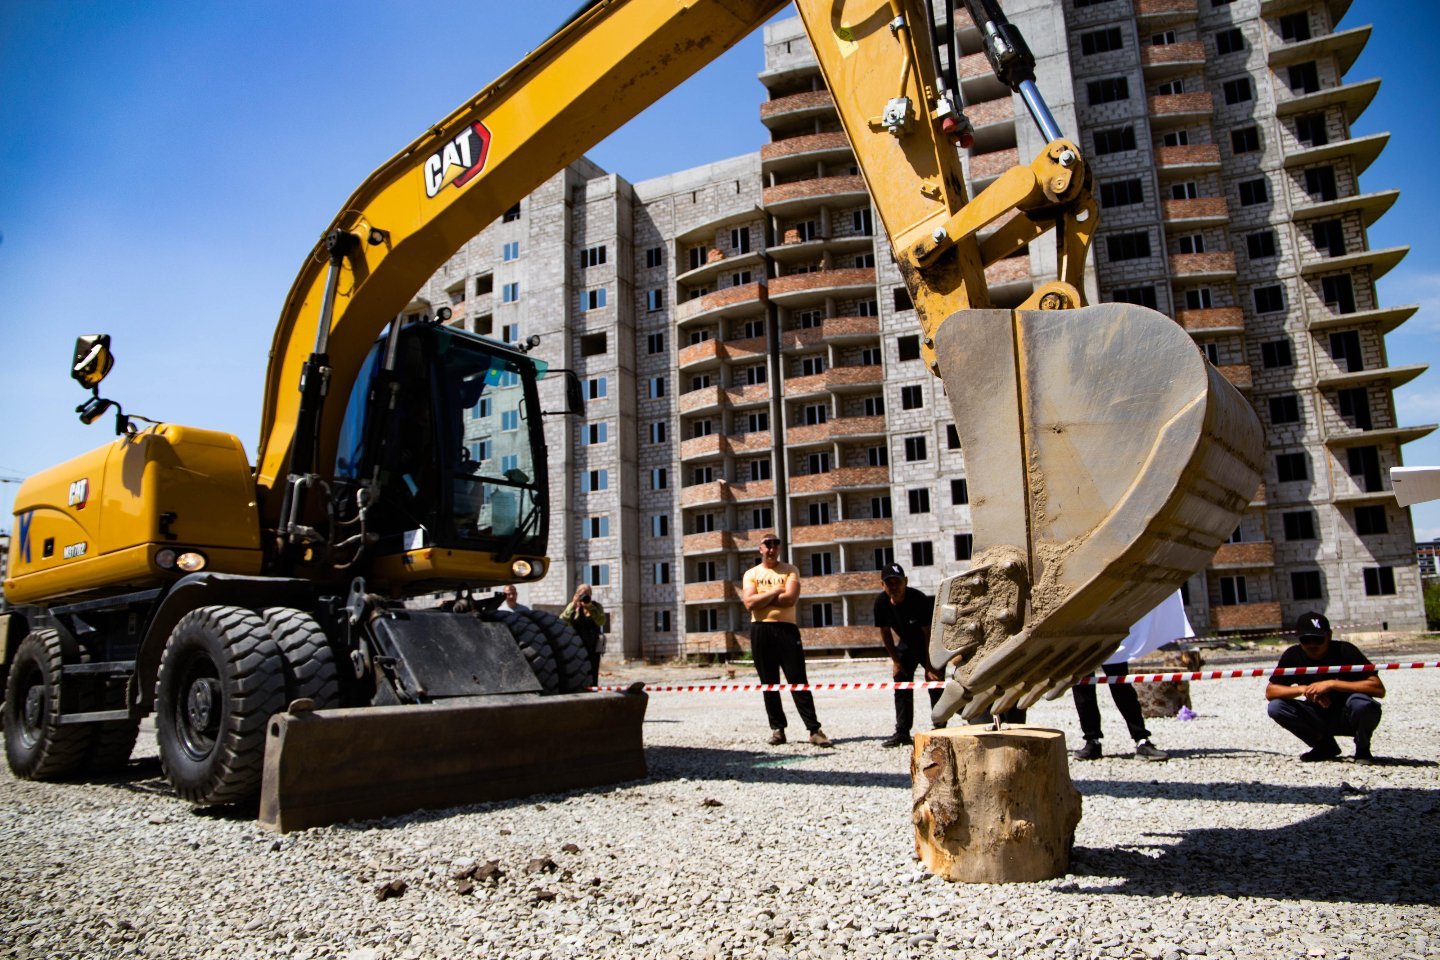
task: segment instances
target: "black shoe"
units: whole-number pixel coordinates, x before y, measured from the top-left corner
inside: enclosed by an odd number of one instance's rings
[[[1101,743],[1097,740],[1086,740],[1084,746],[1080,749],[1073,752],[1074,759],[1086,761],[1099,759],[1103,754]]]
[[[1169,760],[1169,754],[1156,747],[1147,739],[1136,744],[1135,752],[1135,756],[1150,761],[1162,762]]]
[[[881,747],[892,748],[896,748],[912,744],[911,737],[905,733],[898,731],[881,743]]]
[[[785,744],[787,740],[784,729],[777,728],[772,730],[768,743],[773,746]]]
[[[1358,765],[1371,765],[1377,762],[1372,754],[1368,740],[1357,740],[1354,755],[1354,763]]]
[[[1327,745],[1318,746],[1300,755],[1299,760],[1303,762],[1321,762],[1333,760],[1341,756],[1342,750],[1333,741]]]

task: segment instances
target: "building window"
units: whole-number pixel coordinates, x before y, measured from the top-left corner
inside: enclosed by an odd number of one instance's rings
[[[580,339],[580,353],[582,357],[599,356],[608,352],[608,336],[605,331],[582,335]],[[518,324],[516,330],[518,342]]]
[[[513,241],[502,244],[502,261],[506,262],[510,262],[518,259],[520,246],[519,241]]]
[[[806,458],[807,474],[814,475],[830,472],[831,468],[830,452],[810,453]]]
[[[856,234],[868,236],[873,234],[873,222],[871,209],[867,207],[852,212],[852,228]]]
[[[520,285],[518,281],[504,284],[502,287],[502,303],[511,303],[518,302]]]
[[[1132,303],[1156,309],[1158,305],[1156,288],[1152,285],[1120,288],[1111,291],[1110,297],[1112,302]]]
[[[910,294],[907,288],[903,287],[894,287],[892,291],[894,310],[897,312],[905,311],[913,309],[913,302]]]
[[[586,445],[595,445],[604,443],[608,441],[608,423],[604,421],[587,424],[585,433],[586,441]]]
[[[875,366],[882,364],[882,354],[879,348],[866,347],[862,349],[860,366]]]
[[[1136,150],[1136,141],[1133,125],[1097,131],[1093,134],[1096,156],[1122,152]]]
[[[833,555],[827,552],[817,552],[810,555],[810,576],[821,576],[833,574],[834,569]]]
[[[922,436],[905,437],[904,443],[905,447],[905,458],[907,462],[915,462],[927,460],[926,438]]]
[[[1318,70],[1317,62],[1312,61],[1291,66],[1287,70],[1288,85],[1294,94],[1300,95],[1318,92],[1321,88]]]
[[[772,507],[759,507],[752,510],[752,529],[768,529],[773,527]]]
[[[1110,27],[1081,34],[1080,38],[1082,55],[1088,56],[1123,49],[1124,43],[1120,27]]]
[[[1213,365],[1219,366],[1219,352],[1218,345],[1214,343],[1206,343],[1202,345],[1202,350],[1208,362]]]
[[[1290,341],[1286,339],[1279,339],[1265,342],[1261,344],[1262,363],[1265,369],[1283,368],[1293,366],[1293,360]]]
[[[653,444],[665,443],[667,436],[667,424],[663,421],[656,421],[649,424],[649,442]]]
[[[762,411],[752,412],[747,415],[747,432],[753,433],[766,431],[769,429],[768,412]]]
[[[1322,298],[1325,305],[1339,314],[1347,314],[1355,312],[1356,307],[1353,290],[1353,285],[1350,275],[1345,274],[1322,277]]]
[[[928,488],[915,488],[907,491],[909,510],[910,514],[922,514],[930,512],[930,492]]]
[[[1240,182],[1237,187],[1241,206],[1252,206],[1266,203],[1269,199],[1268,183],[1263,177]]]
[[[1261,146],[1258,128],[1254,126],[1231,130],[1231,137],[1232,153],[1238,156],[1260,150]]]
[[[1282,517],[1284,536],[1287,541],[1306,540],[1316,539],[1315,522],[1315,513],[1310,510],[1285,512]]]
[[[1358,330],[1349,330],[1331,334],[1329,338],[1330,353],[1337,366],[1345,372],[1359,372],[1364,370],[1364,360]]]
[[[1317,251],[1321,252],[1330,257],[1340,256],[1346,253],[1347,249],[1342,222],[1338,220],[1332,220],[1315,224],[1312,229],[1312,238]]]
[[[607,249],[605,245],[598,245],[580,250],[579,258],[579,266],[581,270],[604,264],[607,260]]]
[[[1277,255],[1276,244],[1276,233],[1272,230],[1265,230],[1246,235],[1247,252],[1249,259],[1254,260],[1273,258]]]
[[[947,437],[947,449],[953,450],[961,448],[961,443],[957,428],[955,424],[951,423],[946,425]]]
[[[1221,87],[1226,105],[1232,105],[1253,100],[1253,88],[1249,77],[1240,77],[1224,82]]]
[[[1254,288],[1253,295],[1256,313],[1260,314],[1284,311],[1285,307],[1284,289],[1281,284]]]
[[[599,399],[607,396],[607,381],[605,377],[590,378],[586,382],[588,399]]]
[[[1226,576],[1220,578],[1221,606],[1230,606],[1249,603],[1245,576]]]
[[[671,611],[667,610],[658,610],[654,612],[654,629],[656,633],[670,633],[672,629]]]
[[[1179,252],[1182,254],[1199,254],[1205,252],[1205,244],[1203,234],[1181,235],[1177,241]]]
[[[870,501],[871,511],[871,517],[875,519],[883,519],[892,517],[892,499],[887,495],[872,497]]]
[[[1297,601],[1306,600],[1318,600],[1323,599],[1323,580],[1322,573],[1318,570],[1291,572],[1291,591],[1293,600]]]
[[[1090,105],[1095,105],[1129,99],[1128,78],[1122,77],[1105,78],[1087,83],[1088,100]]]
[[[671,566],[669,562],[658,562],[653,565],[653,583],[657,585],[667,584],[671,582]]]
[[[1278,23],[1282,40],[1289,42],[1298,42],[1308,40],[1312,37],[1310,26],[1309,12],[1303,11],[1279,17]]]
[[[1309,168],[1305,172],[1306,193],[1314,202],[1326,202],[1338,199],[1338,190],[1334,167],[1326,166]]]
[[[757,385],[767,382],[767,368],[763,365],[754,365],[744,368],[745,382],[748,385]]]
[[[609,564],[592,564],[586,570],[585,583],[592,586],[604,586],[609,584]]]
[[[582,492],[594,492],[608,489],[608,470],[601,469],[589,471],[582,473]]]
[[[878,301],[874,299],[859,301],[856,306],[856,314],[861,317],[876,317],[879,315],[878,308]]]
[[[1162,144],[1167,147],[1184,146],[1189,144],[1189,136],[1188,131],[1184,129],[1165,133],[1162,138]]]
[[[923,408],[924,404],[923,393],[921,386],[917,385],[910,385],[901,388],[902,409],[907,410]]]
[[[815,355],[802,358],[801,365],[801,376],[814,376],[823,373],[825,369],[825,361],[823,356],[819,355]]]
[[[609,536],[609,519],[608,515],[596,515],[588,518],[589,538],[593,539],[605,537]]]
[[[1329,141],[1328,130],[1325,113],[1315,113],[1300,116],[1296,118],[1296,137],[1299,142],[1310,147],[1316,147],[1326,145]]]
[[[580,311],[585,312],[606,307],[607,295],[606,288],[601,287],[596,289],[583,291],[579,294]]]
[[[664,308],[664,291],[658,288],[653,289],[647,290],[645,300],[647,312],[655,312]]]
[[[956,534],[953,539],[954,553],[955,560],[960,561],[970,560],[973,555],[973,534]]]
[[[1214,36],[1217,54],[1221,56],[1243,50],[1245,46],[1243,34],[1239,28],[1231,28],[1217,32]]]
[[[926,567],[934,565],[933,544],[929,541],[919,541],[911,544],[911,559],[913,567]]]
[[[717,569],[714,561],[701,561],[696,563],[694,582],[714,582],[717,578]]]
[[[828,420],[829,407],[825,404],[811,404],[805,406],[802,411],[803,425],[810,426],[825,424]]]
[[[646,268],[654,268],[662,266],[664,262],[663,251],[663,247],[657,246],[646,249]]]
[[[648,335],[647,340],[647,352],[652,355],[665,352],[665,333],[653,333]]]
[[[878,466],[888,466],[888,448],[884,446],[872,446],[867,448],[867,456],[869,465],[873,467]]]
[[[969,503],[968,486],[968,481],[965,479],[956,479],[951,481],[952,505],[963,505]]]
[[[521,215],[521,204],[518,202],[503,213],[502,222],[513,222],[519,220]]]
[[[1385,566],[1369,567],[1362,569],[1366,596],[1395,595],[1396,591],[1393,567]]]
[[[1100,184],[1101,206],[1106,208],[1144,203],[1144,193],[1141,179],[1135,178],[1126,180]]]
[[[1300,422],[1301,416],[1299,399],[1298,395],[1293,393],[1280,395],[1269,398],[1268,403],[1269,414],[1271,423],[1276,425]]]
[[[813,627],[826,627],[833,626],[834,620],[833,604],[826,602],[811,604],[811,623]]]
[[[655,399],[663,398],[666,394],[666,377],[653,377],[648,379],[648,398]]]
[[[657,490],[666,489],[668,486],[668,469],[663,467],[658,467],[651,470],[650,476],[651,490]]]
[[[898,360],[903,361],[918,360],[920,356],[919,335],[907,335],[897,338],[898,350]]]
[[[1337,400],[1338,410],[1343,420],[1352,427],[1361,430],[1373,430],[1373,422],[1369,405],[1367,387],[1337,390]]]
[[[1308,458],[1304,452],[1281,454],[1276,456],[1277,474],[1278,481],[1283,483],[1288,482],[1304,481],[1309,479]]]
[[[868,417],[881,416],[885,413],[884,397],[875,397],[866,397],[864,400],[864,415]]]
[[[1208,287],[1201,287],[1185,290],[1184,295],[1186,309],[1207,309],[1213,306],[1212,290]]]
[[[808,509],[809,524],[813,526],[829,524],[831,521],[831,503],[823,501],[809,504]]]
[[[1379,463],[1378,449],[1374,446],[1351,447],[1347,454],[1349,476],[1366,492],[1380,492],[1384,490]]]
[[[716,518],[714,514],[710,513],[702,513],[695,516],[692,522],[692,533],[707,533],[714,532],[716,528]]]
[[[1151,256],[1150,237],[1148,231],[1118,234],[1107,237],[1107,249],[1108,259],[1113,262],[1145,258]]]
[[[1358,506],[1354,510],[1356,533],[1361,536],[1379,535],[1388,533],[1388,521],[1385,507],[1381,505]]]
[[[656,514],[651,516],[652,537],[669,537],[669,516],[664,514]]]

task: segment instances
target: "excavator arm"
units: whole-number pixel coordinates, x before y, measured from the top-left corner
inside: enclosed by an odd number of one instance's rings
[[[1034,162],[1008,171],[972,200],[966,196],[960,153],[967,127],[941,72],[928,4],[912,0],[797,0],[798,8],[914,303],[929,367],[944,380],[967,460],[976,553],[971,569],[942,583],[932,633],[931,660],[954,673],[935,716],[979,716],[1059,691],[1103,660],[1135,621],[1202,566],[1230,532],[1258,484],[1261,434],[1250,405],[1206,362],[1177,323],[1151,310],[1126,304],[1083,305],[1084,262],[1099,219],[1083,155],[1059,130],[1039,96],[1023,41],[990,0],[967,0],[996,70],[1028,106],[1049,142]],[[286,488],[333,459],[343,410],[323,397],[348,392],[370,343],[455,249],[546,179],[763,22],[783,5],[769,0],[620,0],[590,5],[523,61],[381,167],[346,203],[294,283],[274,339],[257,466],[264,527],[279,528]],[[983,268],[1054,230],[1058,273],[1015,311],[990,306]]]

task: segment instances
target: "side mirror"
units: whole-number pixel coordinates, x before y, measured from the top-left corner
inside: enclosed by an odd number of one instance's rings
[[[577,415],[583,413],[585,404],[580,379],[573,371],[567,371],[565,388],[566,394],[566,413],[570,415]]]
[[[110,336],[105,334],[79,336],[76,342],[71,373],[72,377],[87,389],[95,389],[102,381],[114,366],[114,357],[110,350]]]

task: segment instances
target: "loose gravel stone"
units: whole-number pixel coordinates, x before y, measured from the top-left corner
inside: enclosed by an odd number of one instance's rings
[[[879,746],[894,721],[890,693],[817,693],[817,709],[837,748],[827,752],[794,742],[773,749],[758,694],[652,695],[646,727],[648,778],[615,787],[338,825],[276,838],[253,824],[254,810],[193,810],[168,793],[147,722],[135,761],[118,777],[57,785],[0,778],[0,956],[263,958],[374,960],[487,956],[521,958],[870,958],[989,957],[1058,960],[1249,960],[1253,958],[1440,959],[1440,798],[1435,775],[1440,754],[1440,670],[1387,673],[1389,694],[1374,750],[1393,762],[1371,767],[1296,762],[1303,746],[1266,718],[1260,679],[1194,683],[1195,721],[1149,720],[1155,741],[1174,758],[1163,766],[1137,761],[1121,720],[1102,696],[1106,757],[1069,766],[1084,803],[1068,875],[1048,882],[999,886],[952,884],[929,875],[914,860],[908,755]],[[614,682],[719,680],[725,668],[633,666],[616,669]],[[886,679],[883,662],[812,664],[816,681]],[[1079,738],[1073,704],[1065,697],[1031,708],[1031,721]]]

